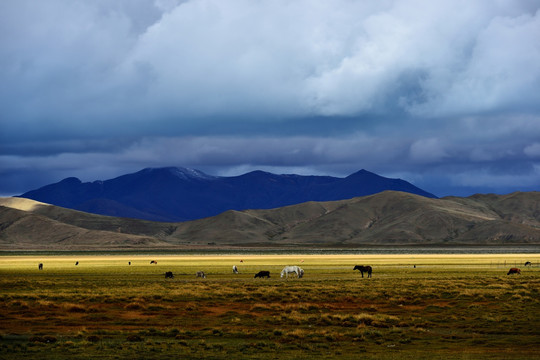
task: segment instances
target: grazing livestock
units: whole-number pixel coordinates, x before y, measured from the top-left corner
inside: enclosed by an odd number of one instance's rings
[[[287,279],[288,277],[288,275],[294,273],[299,277],[297,278],[302,278],[304,274],[304,270],[298,266],[286,266],[281,272],[281,277],[282,279],[285,275]]]
[[[519,268],[510,268],[508,273],[507,274],[507,275],[514,274],[520,274],[521,272]]]
[[[131,265],[131,261],[130,262],[129,260],[128,265]]]
[[[268,271],[260,271],[256,274],[255,274],[254,278],[262,278],[264,277],[269,278],[270,276],[270,272]]]
[[[157,264],[157,261],[153,260],[149,262],[151,263],[149,264]]]
[[[172,272],[170,271],[169,271],[165,273],[165,278],[171,278],[171,280],[174,276]]]
[[[370,266],[357,265],[352,269],[354,270],[358,270],[361,272],[362,278],[365,277],[363,276],[364,272],[367,272],[368,278],[372,277],[372,267]]]
[[[234,274],[238,274],[238,269],[236,265],[233,265],[232,270]]]
[[[76,267],[79,263],[80,262],[76,261],[75,265]]]
[[[204,272],[202,271],[197,271],[196,273],[196,277],[206,278],[206,276]]]
[[[38,270],[43,270],[43,263],[39,263],[38,266]]]
[[[532,263],[530,261],[526,261],[528,262],[525,262],[524,266],[532,266]]]

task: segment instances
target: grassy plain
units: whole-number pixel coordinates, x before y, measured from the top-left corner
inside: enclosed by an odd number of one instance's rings
[[[527,359],[540,358],[540,254],[479,254],[407,255],[132,255],[0,256],[0,359],[85,359],[89,358],[112,359],[308,359]],[[280,279],[279,274],[284,265],[299,265],[305,269],[305,278]],[[351,269],[357,264],[372,265],[374,270],[372,279],[363,278]],[[253,279],[254,274],[261,270],[270,270],[271,279]],[[522,275],[506,276],[508,268],[521,267]],[[205,270],[207,279],[195,278],[195,271]],[[174,279],[164,279],[166,270],[174,272]],[[232,265],[238,265],[240,275],[232,274]],[[533,267],[523,267],[524,261],[532,261]],[[38,271],[39,262],[44,263],[44,270]]]

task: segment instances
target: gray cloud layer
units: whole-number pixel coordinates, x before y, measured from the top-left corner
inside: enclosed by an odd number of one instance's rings
[[[0,176],[0,193],[16,193],[73,175],[88,180],[111,177],[148,166],[176,165],[196,167],[214,174],[231,174],[258,168],[279,172],[346,175],[363,167],[388,176],[399,176],[440,195],[452,193],[462,195],[477,191],[537,190],[540,178],[540,4],[536,1],[307,1],[198,0],[194,1],[91,1],[62,0],[38,1],[8,0],[0,3]]]

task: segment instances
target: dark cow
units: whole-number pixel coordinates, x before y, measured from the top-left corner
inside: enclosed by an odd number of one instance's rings
[[[514,274],[520,274],[521,272],[522,271],[518,268],[510,268],[508,273],[507,274],[507,275]]]
[[[38,270],[43,270],[43,263],[39,263],[38,266]]]
[[[530,261],[526,261],[528,262],[525,262],[524,266],[532,266],[532,263]]]
[[[265,278],[263,277],[269,278],[270,276],[270,272],[268,271],[260,271],[256,274],[255,274],[254,278]]]
[[[157,264],[157,261],[153,260],[149,262],[151,263],[149,264]]]
[[[367,276],[368,278],[372,277],[372,267],[370,266],[357,265],[352,269],[355,270],[359,270],[361,273],[363,279],[364,275],[363,277],[364,272],[367,272]]]
[[[131,265],[131,261],[130,262],[129,260],[128,265]]]
[[[80,262],[76,261],[75,265],[76,267],[79,263]]]
[[[171,280],[174,276],[172,272],[170,271],[169,271],[165,273],[165,278],[171,278]]]

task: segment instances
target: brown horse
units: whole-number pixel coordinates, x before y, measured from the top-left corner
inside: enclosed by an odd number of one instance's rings
[[[357,265],[352,269],[354,270],[358,270],[361,272],[362,278],[364,272],[367,272],[368,276],[367,276],[368,278],[372,277],[372,267],[370,266]]]
[[[514,274],[520,274],[521,272],[522,271],[518,268],[510,268],[508,273],[507,274],[507,275]]]

